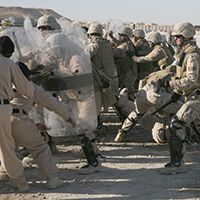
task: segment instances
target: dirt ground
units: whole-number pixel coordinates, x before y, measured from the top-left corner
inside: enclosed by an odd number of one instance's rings
[[[28,181],[30,187],[30,191],[26,193],[21,193],[14,189],[7,183],[0,183],[0,200],[11,199],[21,200],[28,199],[38,200],[41,199],[70,199],[121,200],[161,200],[170,199],[176,200],[180,199],[187,200],[200,200],[200,145],[192,145],[188,146],[185,158],[186,164],[188,169],[186,173],[170,175],[162,175],[157,172],[165,163],[169,161],[169,148],[168,144],[156,144],[149,133],[138,126],[129,132],[127,137],[127,141],[119,144],[112,142],[121,124],[117,116],[113,112],[102,115],[103,124],[103,128],[96,131],[96,135],[100,140],[99,146],[106,159],[102,159],[103,171],[88,175],[79,175],[77,169],[84,164],[85,159],[81,159],[75,156],[71,153],[72,148],[79,148],[78,142],[74,136],[66,137],[59,139],[58,147],[59,153],[53,156],[59,169],[59,175],[63,182],[63,185],[55,190],[49,190],[45,189],[45,179],[41,174],[37,166],[35,165],[25,168],[25,175]]]

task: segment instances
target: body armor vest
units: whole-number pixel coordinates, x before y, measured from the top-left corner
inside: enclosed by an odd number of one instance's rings
[[[154,46],[154,50],[156,48],[161,49],[165,56],[164,58],[158,61],[158,66],[167,66],[169,65],[175,60],[169,48],[169,46],[168,48],[164,42],[162,42]]]
[[[134,75],[138,76],[137,75],[137,65],[133,60],[126,56],[124,57],[117,58],[116,57],[115,62],[118,67],[118,74],[120,75],[122,73],[126,73],[128,71],[133,70]],[[129,38],[127,41],[127,39],[119,46],[123,45],[121,46],[126,46],[127,48],[127,50],[129,50],[135,53],[136,55],[136,49],[131,40]]]
[[[152,49],[147,41],[147,40],[140,38],[142,39],[139,39],[136,41],[134,43],[138,51],[138,55],[136,56],[144,56],[148,54],[152,51]],[[151,73],[149,72],[153,72],[154,69],[152,63],[137,63],[138,68],[138,72],[141,72],[145,71]],[[143,78],[145,77],[140,77],[140,79]]]
[[[98,51],[97,55],[94,55],[91,59],[92,63],[96,66],[97,70],[103,70],[106,74],[107,76],[112,78],[114,75],[115,68],[115,64],[113,58],[113,51],[112,46],[109,41],[105,39],[100,36],[95,36],[92,40],[91,42],[96,44],[98,47]]]
[[[195,42],[191,42],[178,49],[175,55],[177,57],[177,61],[176,78],[180,78],[179,79],[186,77],[186,58],[189,54],[193,52],[198,52],[196,53],[200,54],[200,49],[197,47]],[[193,87],[186,91],[182,91],[181,93],[186,96],[196,89],[196,88],[200,87],[200,75],[199,75],[198,79],[197,84]],[[199,74],[200,74],[200,69],[199,70]],[[180,91],[176,91],[179,92],[180,94]],[[200,60],[199,61],[200,63]]]

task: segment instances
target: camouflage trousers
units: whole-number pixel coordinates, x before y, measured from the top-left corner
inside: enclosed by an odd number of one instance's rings
[[[177,136],[182,140],[184,140],[187,136],[187,131],[185,130],[185,126],[189,126],[187,127],[191,128],[191,123],[194,122],[200,122],[200,97],[199,95],[197,96],[195,95],[188,98],[188,99],[182,106],[178,111],[176,114],[176,116],[179,118],[177,119],[181,121],[186,125],[184,126],[180,124],[176,125],[178,126],[178,129],[176,131]]]
[[[145,85],[143,88],[136,93],[136,98],[134,102],[135,108],[129,115],[124,122],[122,126],[122,128],[124,131],[128,131],[135,121],[138,121],[140,117],[139,116],[143,114],[152,107],[157,108],[158,108],[167,102],[171,100],[171,94],[167,93],[166,91],[161,89],[156,93],[153,86]],[[183,101],[179,100],[175,103],[172,103],[163,109],[165,112],[174,114],[180,109],[183,104]]]

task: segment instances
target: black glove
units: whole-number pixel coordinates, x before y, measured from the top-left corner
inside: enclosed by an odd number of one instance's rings
[[[158,88],[163,87],[169,87],[169,81],[161,79],[160,79],[156,82],[154,82],[154,86]]]
[[[132,58],[134,55],[135,54],[131,51],[129,50],[127,51],[126,52],[126,56]]]
[[[40,64],[41,65],[38,65],[34,68],[31,70],[30,71],[31,75],[34,75],[40,73],[40,69],[41,70],[45,68],[44,65]]]
[[[55,74],[52,72],[44,72],[42,73],[41,73],[31,78],[31,79],[35,84],[39,85],[49,80],[51,75],[52,76]]]
[[[174,92],[171,97],[171,98],[173,102],[177,102],[181,96],[181,95],[175,92]]]

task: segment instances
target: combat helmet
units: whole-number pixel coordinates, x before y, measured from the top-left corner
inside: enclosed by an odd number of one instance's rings
[[[191,23],[187,22],[180,22],[182,23],[177,23],[179,24],[175,25],[172,31],[172,35],[181,35],[187,38],[192,38],[195,34],[195,28]]]
[[[141,38],[145,38],[145,34],[143,30],[144,29],[134,29],[133,32],[133,36],[135,36]]]
[[[156,44],[162,41],[162,37],[160,33],[158,32],[152,32],[148,35],[147,40],[153,43],[154,44]]]
[[[102,35],[103,35],[103,29],[102,25],[96,22],[94,22],[90,24],[89,28],[87,33],[89,34],[93,34],[96,33]]]
[[[127,27],[124,26],[120,28],[118,32],[119,34],[123,34],[130,38],[133,36],[132,29],[128,27]]]
[[[49,26],[54,29],[58,29],[57,30],[61,29],[60,25],[59,24],[53,16],[49,15],[45,15],[41,17],[40,17],[37,22],[37,28],[44,26]]]

